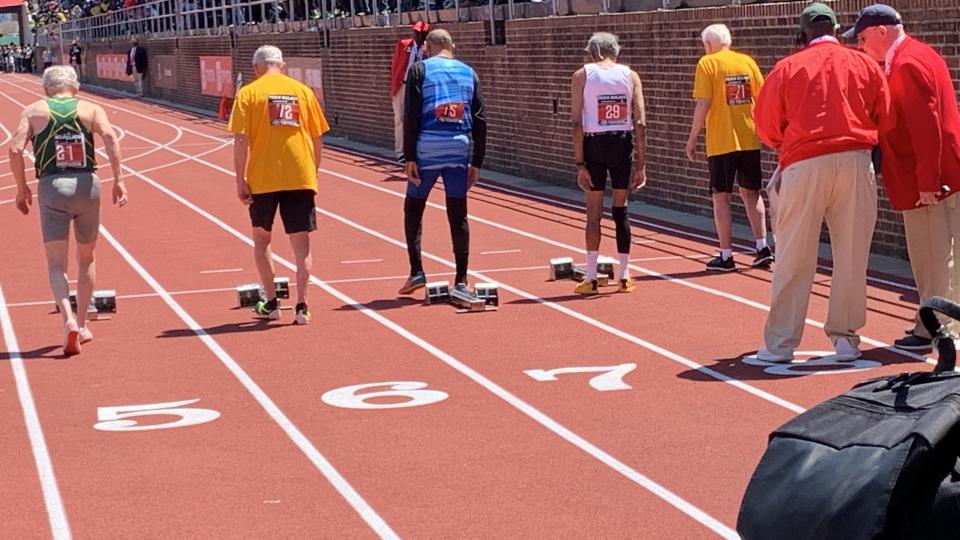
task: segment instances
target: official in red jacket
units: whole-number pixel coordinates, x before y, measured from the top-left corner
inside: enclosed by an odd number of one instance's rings
[[[411,26],[415,37],[399,40],[395,47],[392,60],[391,73],[391,92],[394,117],[395,139],[395,151],[398,161],[404,162],[403,155],[403,119],[405,99],[405,84],[408,72],[414,64],[424,59],[424,43],[431,26],[426,21],[417,21]]]
[[[846,38],[856,37],[863,51],[876,60],[884,64],[897,121],[895,128],[880,137],[883,181],[892,206],[903,213],[908,253],[921,302],[933,296],[941,296],[956,301],[960,298],[960,274],[955,265],[959,264],[957,240],[960,236],[960,210],[956,193],[960,192],[960,116],[952,79],[945,60],[932,48],[905,33],[898,13],[891,6],[876,4],[863,9],[854,28],[844,34]],[[918,319],[911,334],[893,342],[897,347],[910,350],[926,350],[932,347],[930,336]]]
[[[812,3],[801,12],[800,23],[804,48],[778,62],[763,86],[754,111],[759,139],[780,152],[781,174],[775,228],[777,235],[777,263],[774,268],[770,309],[764,330],[764,347],[757,354],[758,359],[775,362],[790,362],[800,343],[817,262],[821,225],[825,218],[828,225],[834,262],[828,314],[823,328],[835,347],[837,360],[851,360],[860,356],[858,331],[866,322],[866,273],[869,251],[877,216],[877,191],[870,150],[878,143],[878,132],[891,125],[889,93],[883,71],[865,54],[842,46],[834,36],[837,25],[835,13],[823,3]]]

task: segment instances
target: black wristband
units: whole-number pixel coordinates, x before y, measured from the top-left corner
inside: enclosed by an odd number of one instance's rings
[[[585,167],[586,165],[585,161],[577,161],[576,163],[575,161],[575,166],[580,167]]]

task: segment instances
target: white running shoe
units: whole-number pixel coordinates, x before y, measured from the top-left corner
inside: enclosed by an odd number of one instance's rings
[[[855,360],[861,356],[862,354],[857,345],[854,345],[852,341],[848,338],[837,338],[835,345],[835,352],[836,350],[835,359],[842,361],[850,361]]]

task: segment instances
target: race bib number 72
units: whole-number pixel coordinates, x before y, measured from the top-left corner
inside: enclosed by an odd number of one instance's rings
[[[300,127],[300,107],[299,102],[296,96],[286,95],[269,95],[268,100],[269,113],[270,121],[272,126],[277,126]]]
[[[56,166],[61,169],[74,168],[83,168],[87,167],[84,134],[76,132],[62,132],[55,135],[54,141],[56,156]]]

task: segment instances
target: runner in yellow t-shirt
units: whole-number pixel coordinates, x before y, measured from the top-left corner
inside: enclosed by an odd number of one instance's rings
[[[758,192],[762,184],[760,141],[756,134],[753,113],[756,99],[763,83],[763,78],[756,63],[750,56],[730,50],[732,39],[728,28],[721,24],[713,24],[704,29],[701,35],[706,54],[699,60],[696,70],[693,94],[696,104],[692,125],[686,148],[686,154],[691,161],[695,161],[697,140],[700,132],[706,124],[706,146],[715,221],[720,245],[720,255],[707,263],[707,270],[722,271],[734,271],[735,267],[732,257],[731,209],[731,196],[735,179],[756,241],[756,254],[751,266],[766,267],[774,258],[766,240],[766,224],[764,203]]]
[[[228,128],[235,136],[235,165],[238,195],[241,201],[248,206],[253,228],[254,256],[266,296],[254,309],[259,316],[273,320],[279,319],[281,313],[274,286],[274,266],[269,248],[273,222],[278,208],[296,258],[298,298],[294,324],[307,324],[311,317],[306,302],[306,293],[312,264],[309,233],[316,229],[314,198],[317,191],[317,170],[321,162],[322,136],[329,128],[314,92],[310,88],[283,74],[282,52],[275,46],[262,46],[254,53],[253,64],[258,78],[237,93]]]

